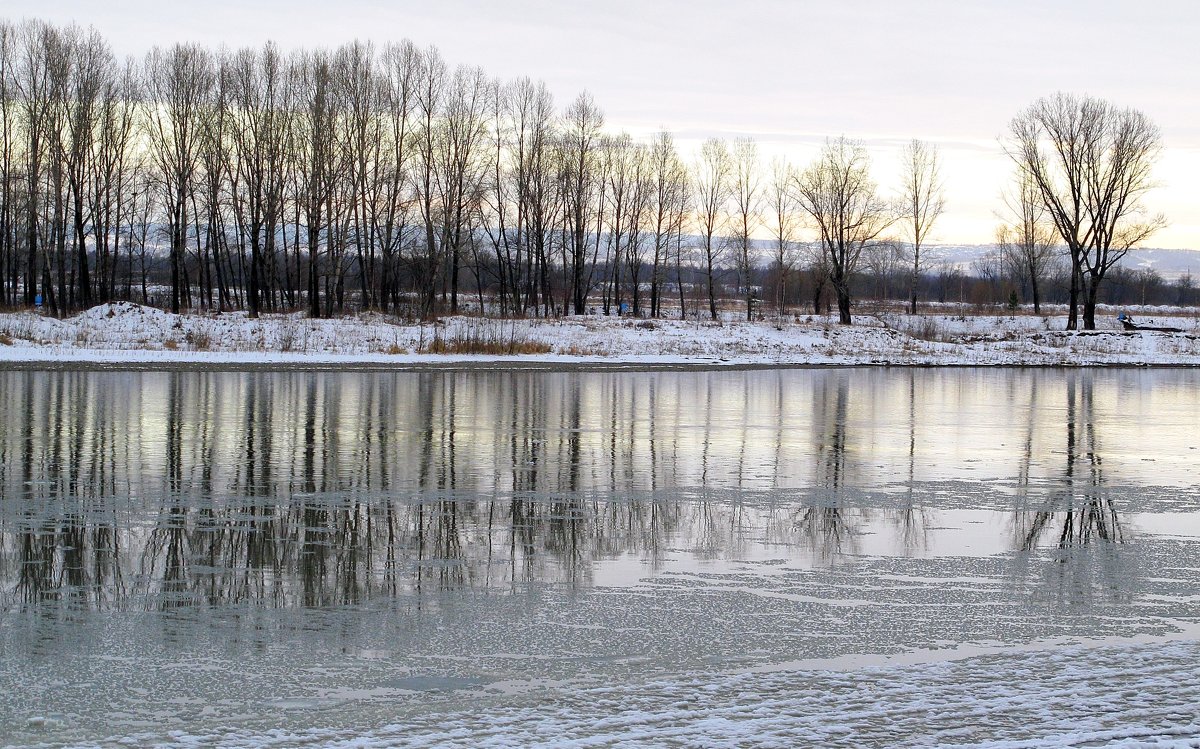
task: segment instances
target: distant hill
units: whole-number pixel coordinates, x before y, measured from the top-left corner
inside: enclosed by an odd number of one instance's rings
[[[1122,265],[1132,268],[1152,268],[1166,279],[1173,280],[1187,273],[1200,274],[1200,250],[1191,250],[1144,248],[1130,251],[1122,261]],[[959,267],[968,272],[971,270],[971,264],[982,255],[996,251],[996,246],[991,244],[982,245],[930,245],[928,250],[935,263],[945,263]]]

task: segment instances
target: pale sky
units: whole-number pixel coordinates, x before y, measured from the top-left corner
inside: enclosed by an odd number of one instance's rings
[[[1171,225],[1147,244],[1160,247],[1200,249],[1200,57],[1200,4],[1179,0],[1128,2],[1096,0],[970,2],[966,0],[823,2],[672,0],[612,0],[593,2],[439,0],[243,2],[106,2],[5,0],[3,15],[13,20],[30,17],[95,26],[120,54],[142,55],[150,46],[185,41],[236,47],[274,40],[283,47],[332,46],[357,38],[380,42],[408,38],[420,45],[435,44],[450,63],[480,64],[490,75],[506,78],[524,75],[547,81],[561,109],[583,88],[593,93],[611,128],[641,135],[666,127],[689,150],[708,136],[754,136],[765,156],[785,155],[800,166],[810,161],[825,138],[844,134],[867,142],[882,192],[894,191],[899,145],[914,136],[941,146],[948,207],[934,230],[934,242],[985,243],[992,240],[1000,197],[1011,170],[996,141],[1011,118],[1036,98],[1061,90],[1100,97],[1145,111],[1161,128],[1166,148],[1154,175],[1161,186],[1146,200],[1151,210],[1165,212]]]

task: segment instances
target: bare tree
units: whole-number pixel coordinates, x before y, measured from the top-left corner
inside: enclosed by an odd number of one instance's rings
[[[944,210],[944,189],[940,172],[940,159],[938,147],[913,138],[902,151],[902,206],[903,216],[901,224],[911,249],[911,273],[909,281],[909,314],[916,315],[917,293],[921,273],[928,261],[922,257],[922,247],[937,219]]]
[[[232,79],[232,101],[235,113],[234,126],[231,130],[238,173],[239,199],[234,202],[241,214],[239,223],[248,240],[251,251],[247,289],[247,306],[250,317],[258,317],[264,300],[268,309],[273,307],[278,278],[276,260],[278,231],[284,219],[284,157],[291,152],[290,90],[286,83],[282,57],[273,44],[266,44],[261,51],[245,49],[237,53],[230,62]]]
[[[101,98],[112,74],[112,56],[107,45],[97,32],[93,30],[86,34],[75,32],[70,39],[70,73],[63,157],[70,196],[71,225],[74,255],[71,274],[74,280],[64,292],[66,308],[88,307],[93,303],[91,269],[88,257],[87,238],[94,224],[91,214],[92,167],[94,160],[94,148],[102,114]]]
[[[598,195],[603,189],[603,181],[599,174],[599,143],[605,118],[589,93],[583,92],[568,107],[563,116],[563,132],[560,157],[562,165],[563,194],[568,248],[565,248],[572,305],[575,314],[584,314],[586,307],[586,299],[591,286],[590,273],[586,273],[589,230],[593,217],[593,211],[598,210]]]
[[[357,41],[340,47],[336,54],[333,67],[337,86],[342,99],[340,139],[344,162],[350,179],[349,230],[348,240],[353,249],[358,268],[359,289],[364,307],[374,307],[377,303],[374,293],[377,261],[374,215],[379,206],[382,186],[382,164],[385,130],[382,116],[384,89],[376,73],[376,56],[372,43]]]
[[[50,308],[54,314],[62,314],[71,304],[71,293],[73,285],[68,283],[68,270],[72,265],[67,255],[68,228],[67,217],[69,211],[72,140],[70,123],[72,119],[72,87],[71,76],[79,32],[78,26],[70,25],[63,28],[58,28],[44,38],[45,47],[41,50],[47,65],[50,100],[47,117],[48,179],[43,187],[46,203],[44,211],[47,231],[42,235],[48,238],[42,249],[44,265],[43,287],[46,291]],[[57,279],[57,291],[52,281]]]
[[[520,210],[514,196],[516,180],[509,156],[513,142],[522,143],[520,117],[510,118],[511,100],[516,99],[516,84],[505,85],[498,81],[492,81],[487,99],[488,107],[487,149],[484,157],[487,176],[480,206],[479,227],[486,236],[495,257],[495,266],[491,273],[497,285],[497,301],[499,311],[520,311],[522,285],[518,280],[518,275],[524,268],[520,256],[521,251],[519,222]],[[482,295],[483,274],[489,267],[480,255],[475,262],[476,285]]]
[[[195,189],[202,131],[202,112],[214,83],[214,74],[211,54],[199,46],[178,44],[167,50],[155,47],[145,60],[145,78],[148,96],[156,105],[148,107],[147,137],[159,175],[164,205],[167,211],[166,223],[169,237],[171,276],[171,312],[180,311],[184,280],[183,265],[189,226],[189,209]]]
[[[776,286],[775,293],[775,304],[778,316],[782,319],[787,291],[787,279],[796,261],[796,245],[795,236],[799,221],[797,213],[798,207],[791,187],[795,177],[794,169],[783,159],[775,159],[772,164],[772,179],[767,189],[767,199],[769,204],[771,219],[771,228],[775,245]]]
[[[410,207],[413,117],[416,109],[416,93],[421,65],[420,52],[412,42],[405,40],[398,44],[387,45],[383,50],[382,99],[385,105],[383,147],[380,156],[379,200],[372,215],[375,226],[374,234],[380,245],[382,264],[378,284],[378,300],[382,309],[398,304],[398,260],[412,220]]]
[[[17,165],[19,158],[17,154],[19,133],[17,123],[17,104],[13,73],[17,43],[17,31],[15,25],[0,19],[0,303],[7,304],[15,300],[19,277],[17,250],[18,213],[15,205],[19,192],[17,184],[19,169]]]
[[[892,281],[902,274],[905,266],[910,259],[898,241],[878,240],[867,244],[863,251],[862,265],[873,277],[875,289],[874,293],[875,299],[884,300],[892,298]]]
[[[45,263],[39,263],[39,247],[49,244],[48,232],[42,227],[39,215],[52,125],[53,96],[51,64],[48,51],[54,44],[59,32],[47,23],[30,20],[19,27],[12,77],[16,100],[20,103],[20,113],[24,131],[24,170],[26,185],[24,200],[25,258],[23,283],[25,304],[33,305],[38,294],[39,283],[48,282],[49,273]],[[52,288],[44,288],[51,304],[53,299]]]
[[[633,313],[640,313],[640,297],[638,285],[642,261],[641,254],[642,226],[649,196],[647,147],[634,141],[627,133],[604,139],[607,185],[605,195],[607,202],[607,256],[605,265],[604,308],[606,315],[613,304],[621,312],[624,299],[624,289],[628,288]]]
[[[330,57],[327,52],[301,53],[292,63],[296,90],[295,153],[298,176],[296,200],[305,225],[307,260],[307,313],[314,318],[321,316],[320,298],[321,248],[328,245],[332,210],[330,204],[336,189],[338,163],[335,146],[336,114],[339,110]]]
[[[735,224],[733,234],[737,243],[738,253],[737,263],[746,306],[746,320],[753,319],[753,295],[751,246],[753,233],[757,230],[761,221],[760,212],[762,197],[760,166],[756,142],[748,138],[741,138],[735,141],[733,152],[733,177],[732,194],[735,210],[733,217]]]
[[[424,251],[412,261],[415,279],[421,299],[422,316],[432,316],[436,292],[436,285],[442,251],[439,241],[440,234],[438,227],[442,221],[442,209],[439,203],[437,178],[440,117],[443,110],[447,75],[446,64],[436,48],[430,47],[424,52],[416,91],[417,117],[415,135],[416,149],[415,182],[416,198],[425,234]]]
[[[97,133],[90,164],[91,180],[90,211],[97,258],[98,291],[100,301],[109,301],[116,297],[117,268],[121,247],[121,225],[135,174],[141,165],[136,156],[137,150],[136,127],[143,115],[135,64],[131,58],[118,69],[114,62],[100,99]]]
[[[694,192],[696,200],[696,221],[702,240],[710,315],[712,320],[718,320],[715,291],[715,269],[723,250],[723,241],[720,235],[727,222],[727,204],[732,186],[733,160],[724,141],[713,138],[703,144],[694,175]]]
[[[197,223],[198,247],[201,289],[201,306],[210,306],[215,291],[217,309],[225,310],[239,307],[242,303],[241,288],[237,281],[232,254],[229,228],[233,221],[230,215],[231,133],[235,116],[231,109],[232,76],[227,65],[217,65],[212,89],[200,115],[198,158],[199,199],[194,205],[192,212]]]
[[[1036,101],[1011,122],[1004,143],[1006,152],[1037,187],[1042,203],[1071,256],[1071,299],[1067,329],[1078,328],[1077,302],[1083,296],[1083,329],[1094,329],[1098,290],[1106,275],[1128,251],[1167,224],[1163,215],[1149,215],[1141,200],[1154,185],[1150,170],[1162,148],[1160,131],[1144,113],[1131,108],[1119,108],[1105,100],[1060,93]]]
[[[559,217],[561,188],[555,151],[555,120],[552,95],[544,83],[521,78],[505,86],[496,85],[496,95],[488,212],[493,228],[485,221],[496,255],[501,304],[518,313],[537,308],[540,295],[544,314],[549,315],[555,303],[551,289],[551,251],[555,220]]]
[[[1050,224],[1037,187],[1027,174],[1019,172],[1014,192],[1004,197],[1007,213],[1005,221],[997,230],[996,244],[1014,275],[1029,284],[1035,314],[1040,314],[1040,285],[1055,257],[1054,228]]]
[[[443,210],[442,245],[447,255],[450,309],[451,313],[457,313],[462,258],[466,243],[471,235],[470,224],[478,212],[482,196],[482,184],[486,163],[481,157],[487,122],[485,117],[490,83],[481,68],[459,66],[450,80],[441,130],[437,176]]]
[[[807,213],[818,232],[820,245],[828,262],[829,278],[837,297],[840,323],[851,324],[851,278],[857,269],[864,247],[875,239],[895,221],[891,207],[877,196],[876,184],[870,179],[868,155],[861,143],[843,137],[827,142],[821,154],[795,181],[796,194],[801,207]]]
[[[651,317],[659,317],[662,313],[662,300],[665,272],[668,265],[670,242],[681,232],[687,209],[689,175],[676,150],[672,136],[665,131],[659,133],[652,142],[649,155],[651,188],[650,205],[651,216],[650,221],[653,238],[653,250],[650,287]]]

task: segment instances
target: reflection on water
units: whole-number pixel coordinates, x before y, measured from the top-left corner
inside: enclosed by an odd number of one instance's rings
[[[385,725],[434,707],[555,698],[552,690],[855,656],[884,658],[968,645],[1164,636],[1200,620],[1192,561],[1200,542],[1193,468],[1200,445],[1200,374],[1191,371],[875,370],[678,373],[244,373],[0,372],[0,742],[35,743],[47,738],[23,723],[29,716],[61,716],[53,741],[89,745],[146,731],[292,727]]]
[[[684,547],[697,559],[736,558],[763,546],[782,556],[826,563],[863,554],[925,555],[938,510],[963,504],[1010,514],[1011,549],[1027,555],[1049,545],[1058,550],[1064,576],[1093,575],[1094,559],[1080,548],[1128,542],[1122,513],[1179,508],[1139,506],[1136,495],[1117,500],[1104,486],[1188,486],[1197,442],[1197,375],[1186,371],[809,371],[704,373],[196,373],[0,372],[0,602],[7,608],[55,600],[75,607],[164,609],[254,601],[273,606],[328,607],[411,591],[505,588],[532,581],[588,584],[598,562],[637,555],[651,571],[666,552]]]
[[[1027,563],[1031,552],[1048,539],[1054,546],[1056,564],[1046,569],[1047,582],[1043,587],[1059,598],[1086,599],[1099,594],[1127,600],[1132,597],[1138,578],[1129,573],[1122,562],[1117,545],[1125,542],[1124,522],[1112,497],[1099,492],[1105,486],[1103,446],[1098,437],[1095,378],[1071,372],[1065,376],[1066,424],[1064,463],[1059,490],[1036,500],[1026,499],[1013,513],[1017,547],[1022,553],[1019,559]],[[1025,444],[1031,444],[1034,427],[1031,418]],[[1158,414],[1140,415],[1147,423],[1156,423]],[[1130,443],[1129,450],[1140,452],[1138,443]]]

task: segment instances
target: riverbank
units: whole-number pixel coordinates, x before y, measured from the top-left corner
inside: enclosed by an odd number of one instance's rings
[[[555,320],[500,320],[456,316],[422,324],[376,313],[315,321],[298,314],[265,315],[254,321],[242,313],[176,315],[130,303],[104,304],[63,321],[31,312],[0,313],[0,366],[83,365],[148,368],[185,366],[297,368],[659,368],[889,365],[907,366],[1200,366],[1200,310],[1185,308],[1122,308],[1142,323],[1175,326],[1183,332],[1123,331],[1116,320],[1117,310],[1101,309],[1096,331],[1065,331],[1062,309],[1040,316],[1018,312],[985,314],[953,306],[936,307],[913,317],[887,308],[859,313],[853,326],[839,326],[833,317],[804,315],[764,320],[647,320],[598,316],[572,317]]]

